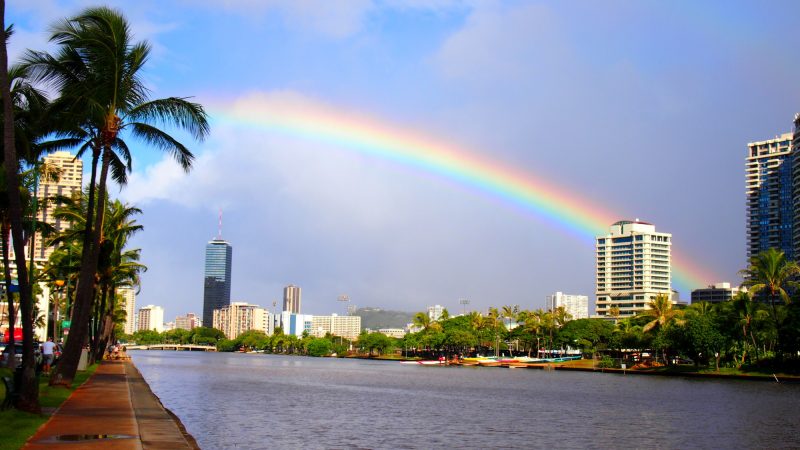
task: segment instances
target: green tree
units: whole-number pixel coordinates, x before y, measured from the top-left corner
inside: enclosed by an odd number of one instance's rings
[[[323,338],[311,338],[311,339],[307,346],[307,352],[309,356],[313,356],[318,357],[331,355],[332,351],[332,343],[329,339]]]
[[[566,322],[557,335],[558,344],[565,346],[576,347],[580,348],[585,352],[591,352],[594,356],[598,350],[606,349],[612,338],[615,327],[612,323],[603,319],[578,319]]]
[[[76,17],[62,21],[53,26],[50,40],[60,47],[55,56],[42,52],[29,51],[24,59],[32,80],[42,82],[59,91],[59,97],[53,103],[53,110],[65,114],[62,127],[70,137],[84,140],[77,153],[91,150],[91,176],[89,182],[90,197],[81,260],[81,270],[72,317],[72,330],[61,360],[50,384],[71,384],[76,370],[81,348],[87,332],[93,297],[94,279],[100,255],[104,208],[95,208],[95,192],[101,206],[106,194],[106,182],[110,170],[117,183],[124,184],[131,166],[130,150],[123,138],[124,132],[168,152],[186,169],[190,168],[193,157],[187,147],[153,124],[169,124],[186,130],[196,139],[204,139],[209,130],[206,114],[200,105],[175,97],[149,101],[148,91],[141,79],[141,71],[151,50],[146,42],[133,42],[128,22],[121,13],[108,7],[86,9]]]

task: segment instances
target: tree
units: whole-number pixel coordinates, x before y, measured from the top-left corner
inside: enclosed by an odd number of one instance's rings
[[[643,332],[657,331],[668,326],[672,321],[679,320],[680,312],[674,308],[674,306],[668,295],[664,294],[659,294],[648,303],[649,308],[641,314],[643,317],[647,317],[651,319],[643,328]]]
[[[558,338],[559,344],[574,347],[580,347],[585,352],[590,352],[594,354],[599,350],[607,347],[612,338],[615,327],[612,323],[603,319],[579,319],[566,322],[563,327],[558,331]]]
[[[33,80],[45,83],[59,92],[61,96],[53,102],[54,111],[65,113],[61,129],[70,137],[84,140],[78,151],[79,155],[91,149],[91,177],[89,183],[90,197],[81,260],[81,269],[72,316],[72,330],[61,360],[50,384],[72,384],[82,346],[87,334],[94,287],[94,279],[100,255],[104,208],[95,207],[95,193],[101,206],[106,194],[106,182],[110,169],[115,180],[122,185],[126,182],[126,171],[131,171],[131,153],[122,136],[125,132],[174,156],[184,169],[190,169],[193,155],[185,146],[153,124],[166,124],[187,130],[195,139],[202,140],[209,132],[207,117],[201,105],[176,97],[149,101],[148,91],[141,79],[141,72],[151,49],[146,42],[132,43],[130,28],[124,16],[116,10],[102,7],[87,9],[77,16],[54,25],[50,40],[60,47],[55,56],[42,52],[29,51],[24,59]],[[97,176],[98,162],[101,170]]]
[[[8,196],[8,213],[16,260],[23,331],[22,385],[19,399],[16,404],[18,409],[29,412],[38,413],[40,409],[38,398],[38,383],[35,376],[35,365],[33,343],[33,297],[24,255],[23,241],[22,204],[18,194],[20,187],[18,176],[18,159],[15,143],[14,114],[8,70],[7,39],[7,32],[5,24],[5,0],[0,0],[0,75],[0,93],[3,103],[3,164]]]
[[[326,356],[330,355],[332,351],[332,344],[330,340],[325,338],[311,338],[311,339],[307,346],[307,352],[309,356],[313,356],[317,357]]]
[[[797,290],[800,284],[794,280],[800,273],[800,267],[796,262],[788,260],[783,252],[774,248],[770,248],[751,258],[749,267],[741,272],[745,278],[743,285],[748,286],[753,297],[765,296],[771,306],[772,314],[776,330],[776,347],[780,349],[781,324],[776,304],[780,299],[787,305],[792,302],[787,290]]]

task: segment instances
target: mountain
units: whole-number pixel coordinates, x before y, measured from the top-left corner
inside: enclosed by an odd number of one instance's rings
[[[379,308],[363,307],[356,310],[352,315],[361,316],[361,325],[362,329],[367,328],[374,330],[385,328],[405,328],[407,324],[412,322],[415,313],[407,312],[383,310]]]

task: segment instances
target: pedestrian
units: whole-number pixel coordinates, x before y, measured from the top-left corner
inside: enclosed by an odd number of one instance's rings
[[[49,337],[46,343],[42,343],[43,366],[44,365],[43,369],[46,374],[49,374],[51,365],[54,359],[54,352],[56,345],[53,341],[52,337]]]

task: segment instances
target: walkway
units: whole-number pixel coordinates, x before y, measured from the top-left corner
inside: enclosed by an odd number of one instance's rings
[[[53,444],[65,449],[153,449],[197,449],[194,439],[184,432],[151,391],[139,372],[132,363],[125,361],[106,362],[101,364],[93,376],[68,399],[25,445],[24,449],[51,449]]]

